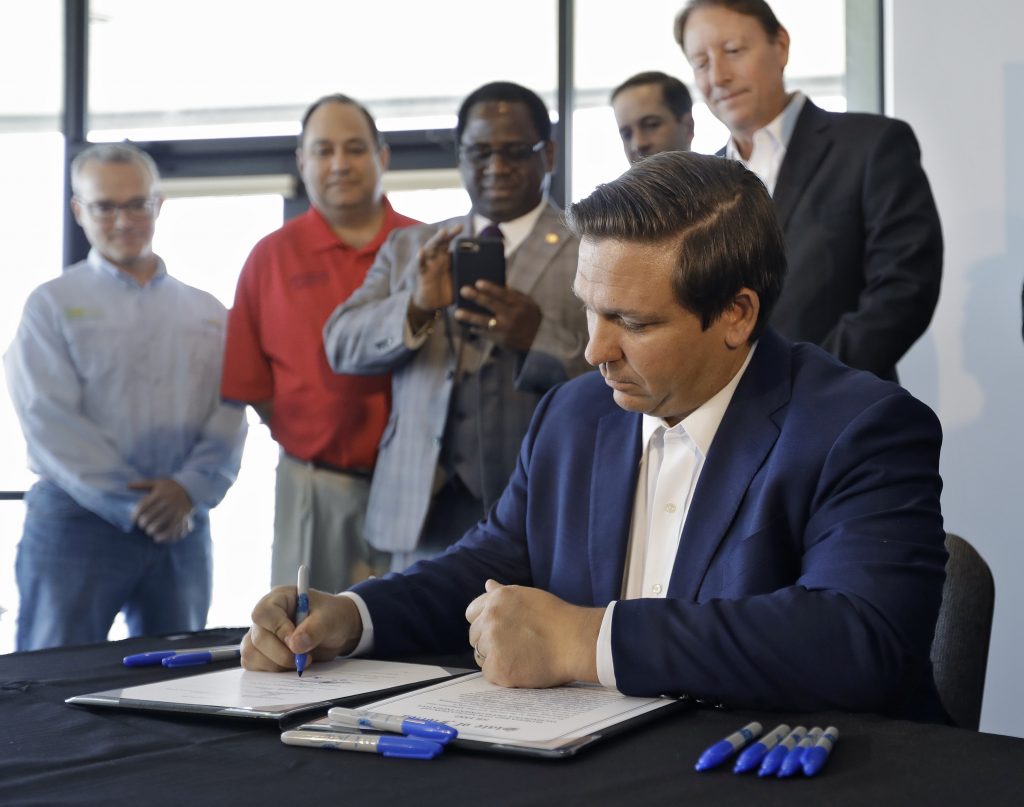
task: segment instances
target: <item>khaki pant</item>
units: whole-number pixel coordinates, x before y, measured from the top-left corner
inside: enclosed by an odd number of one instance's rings
[[[314,468],[311,464],[298,461],[282,453],[277,468],[271,585],[295,585],[298,566],[305,564],[309,569],[309,581],[312,588],[335,593],[369,577],[386,573],[390,566],[390,555],[370,547],[363,538],[362,530],[370,486],[370,479]]]

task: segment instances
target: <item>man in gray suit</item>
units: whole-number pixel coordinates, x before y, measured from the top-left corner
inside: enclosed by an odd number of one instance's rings
[[[549,388],[589,369],[583,355],[587,339],[586,316],[571,290],[577,262],[578,241],[563,225],[560,212],[547,198],[547,185],[556,160],[548,109],[535,93],[514,83],[487,84],[467,96],[458,113],[459,168],[473,207],[466,217],[394,231],[381,249],[364,283],[327,321],[323,335],[329,363],[338,373],[392,373],[392,413],[381,441],[365,524],[365,537],[376,548],[393,553],[395,571],[447,547],[484,516],[503,489],[511,473],[536,403]],[[507,262],[506,287],[480,280],[471,288],[453,289],[450,249],[458,234],[501,237]],[[456,292],[483,307],[485,314],[457,307]]]

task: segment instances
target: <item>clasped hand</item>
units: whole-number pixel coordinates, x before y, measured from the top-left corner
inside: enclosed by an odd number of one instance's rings
[[[486,679],[500,686],[538,688],[561,685],[575,680],[597,682],[596,649],[604,609],[574,606],[545,591],[523,586],[503,586],[492,579],[485,583],[485,592],[472,601],[466,611],[466,619],[470,623],[469,640]]]
[[[133,521],[157,543],[173,542],[179,540],[189,533],[193,527],[192,516],[194,505],[187,491],[177,482],[171,479],[150,479],[129,483],[129,489],[137,491],[145,491],[146,495],[138,502],[133,512]]]

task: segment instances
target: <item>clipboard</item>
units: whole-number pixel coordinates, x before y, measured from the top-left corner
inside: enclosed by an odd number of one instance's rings
[[[338,659],[333,661],[317,663],[300,678],[294,674],[246,671],[238,667],[152,683],[73,696],[65,700],[68,705],[272,721],[283,727],[336,705],[344,705],[392,694],[472,672],[464,668],[363,659]]]
[[[362,705],[368,711],[399,715],[413,715],[446,723],[458,729],[460,734],[449,744],[464,750],[556,759],[568,758],[600,741],[637,728],[651,721],[695,707],[695,700],[686,697],[677,699],[660,697],[644,698],[630,697],[596,685],[579,683],[547,689],[508,689],[491,684],[478,671]],[[594,709],[583,703],[571,725],[567,723],[551,727],[550,736],[540,737],[539,732],[527,739],[516,739],[517,719],[506,716],[518,708],[521,716],[531,710],[521,711],[524,703],[532,704],[535,712],[559,705],[572,707],[572,701],[580,699],[593,703]],[[327,732],[374,733],[332,726],[327,716],[299,726],[300,730]],[[460,700],[466,700],[479,717],[476,721],[458,713]]]

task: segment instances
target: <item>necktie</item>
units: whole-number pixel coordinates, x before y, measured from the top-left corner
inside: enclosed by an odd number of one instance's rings
[[[499,225],[496,223],[490,223],[479,232],[478,237],[481,238],[489,238],[493,239],[504,240],[504,235],[501,230]]]

